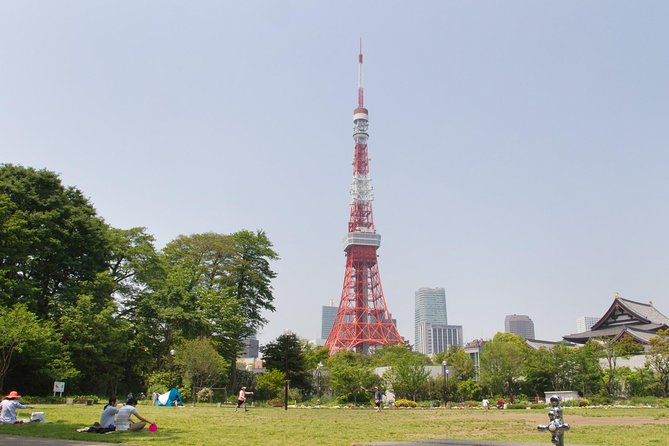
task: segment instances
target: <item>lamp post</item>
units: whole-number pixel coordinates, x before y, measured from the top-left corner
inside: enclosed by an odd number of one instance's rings
[[[323,365],[322,361],[317,364],[316,374],[317,384],[317,404],[320,405],[321,387],[321,368]]]
[[[444,399],[444,404],[446,404],[448,400],[447,395],[448,397],[448,378],[447,361],[445,360],[443,361],[442,362],[442,374],[445,380]]]

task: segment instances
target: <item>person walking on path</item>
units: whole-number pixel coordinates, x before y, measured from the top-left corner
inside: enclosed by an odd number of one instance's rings
[[[360,387],[365,391],[371,393],[374,397],[375,410],[377,413],[381,412],[382,407],[383,397],[382,393],[378,386],[377,386],[372,389],[373,390],[365,389],[364,387]]]
[[[245,386],[242,386],[240,390],[238,395],[237,406],[234,411],[236,411],[243,406],[245,411],[248,412],[248,408],[246,406],[246,395],[253,395],[253,392],[247,391]]]
[[[0,424],[21,424],[25,422],[24,420],[17,420],[16,415],[16,409],[34,409],[30,406],[21,404],[18,400],[21,396],[17,391],[11,391],[0,403]]]

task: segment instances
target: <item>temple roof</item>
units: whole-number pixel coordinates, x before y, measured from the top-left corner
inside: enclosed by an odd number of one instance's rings
[[[647,344],[650,337],[654,336],[657,330],[669,328],[669,319],[661,313],[650,303],[643,303],[621,298],[616,294],[613,302],[604,315],[588,331],[562,336],[565,340],[573,342],[584,343],[591,338],[600,337],[613,337],[618,340],[625,332],[641,343]]]

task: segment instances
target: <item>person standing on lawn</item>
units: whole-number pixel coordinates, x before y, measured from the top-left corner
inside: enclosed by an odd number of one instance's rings
[[[377,386],[372,389],[373,390],[365,389],[364,387],[360,387],[365,391],[371,393],[374,397],[375,410],[378,414],[382,409],[383,395],[379,387]]]
[[[242,386],[240,390],[238,395],[237,406],[234,411],[236,411],[243,406],[245,411],[248,411],[248,408],[246,406],[246,395],[253,395],[253,392],[247,391],[245,386]]]

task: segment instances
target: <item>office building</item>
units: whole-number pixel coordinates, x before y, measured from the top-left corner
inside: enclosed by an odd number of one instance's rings
[[[243,342],[244,342],[243,349],[240,353],[239,357],[244,358],[259,358],[259,341],[254,334],[244,339]]]
[[[428,355],[432,355],[449,350],[449,346],[463,346],[463,331],[462,326],[435,324],[428,322],[421,322],[418,327],[415,349],[419,352]]]
[[[587,316],[583,316],[576,319],[576,333],[587,332],[600,318]]]
[[[337,306],[322,306],[322,322],[321,339],[327,339],[331,331],[337,314],[338,308]]]
[[[416,346],[427,341],[420,339],[420,325],[425,322],[444,326],[448,324],[446,307],[445,288],[431,288],[421,287],[415,293],[415,338]]]
[[[515,314],[511,315],[507,315],[505,318],[505,332],[509,333],[513,333],[518,335],[525,339],[535,339],[535,335],[534,324],[532,320],[526,315],[518,315]]]

